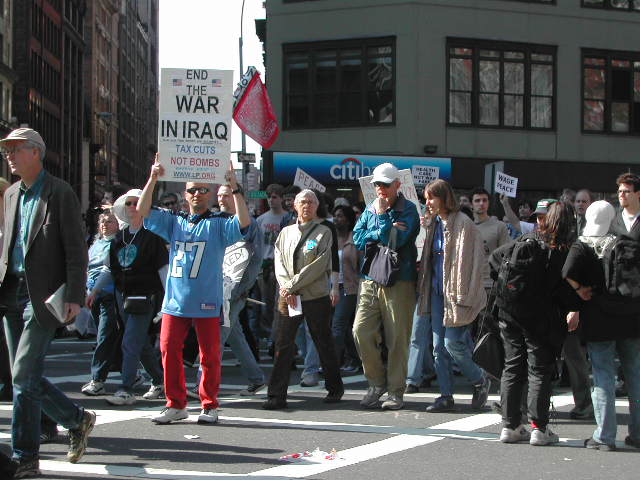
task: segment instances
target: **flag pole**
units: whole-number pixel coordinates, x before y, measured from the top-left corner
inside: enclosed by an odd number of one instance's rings
[[[239,45],[239,63],[240,69],[239,78],[241,79],[244,74],[243,59],[243,20],[245,0],[243,0],[241,10],[240,30]],[[245,193],[248,187],[247,176],[248,176],[249,166],[249,162],[242,162],[242,186]],[[245,133],[241,129],[241,153],[244,155],[246,152],[246,137]]]

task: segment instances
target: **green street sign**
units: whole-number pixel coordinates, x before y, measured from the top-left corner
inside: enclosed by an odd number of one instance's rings
[[[248,198],[253,199],[266,199],[267,195],[266,191],[262,190],[258,190],[256,191],[249,191],[248,194]]]

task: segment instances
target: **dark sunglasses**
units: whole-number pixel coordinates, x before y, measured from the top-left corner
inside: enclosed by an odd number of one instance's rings
[[[127,207],[132,206],[137,206],[138,202],[136,201],[129,201],[125,202],[125,204]]]
[[[378,187],[389,188],[391,185],[391,183],[380,182],[378,181],[379,182],[374,182],[374,186]]]
[[[177,202],[173,201],[166,201],[168,202],[163,202],[163,206],[168,207],[170,207],[176,205]]]
[[[206,194],[210,192],[210,189],[206,187],[192,187],[185,190],[189,193],[189,194],[194,195],[196,192],[202,195]]]

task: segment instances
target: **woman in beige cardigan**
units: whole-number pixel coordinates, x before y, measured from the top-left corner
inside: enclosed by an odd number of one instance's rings
[[[479,232],[470,218],[459,211],[458,203],[451,187],[446,181],[439,179],[427,185],[425,192],[427,211],[425,218],[426,237],[422,255],[418,289],[418,307],[420,315],[430,314],[432,323],[435,365],[441,396],[427,408],[428,413],[454,410],[452,361],[454,360],[464,375],[473,384],[473,396],[471,404],[474,409],[482,408],[486,403],[491,382],[481,369],[472,360],[469,326],[486,304],[486,295],[483,285],[482,275],[484,258],[483,241]]]

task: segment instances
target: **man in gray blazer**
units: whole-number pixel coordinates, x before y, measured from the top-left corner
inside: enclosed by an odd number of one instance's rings
[[[65,182],[51,175],[42,168],[46,146],[39,133],[29,128],[18,128],[0,142],[0,149],[13,174],[22,178],[6,190],[4,208],[5,213],[3,247],[0,263],[0,307],[4,312],[4,326],[12,365],[13,391],[12,446],[17,478],[39,475],[40,416],[41,410],[58,423],[69,429],[70,447],[67,456],[70,462],[76,463],[84,453],[89,435],[95,423],[95,414],[78,406],[43,376],[45,356],[57,329],[62,323],[46,307],[45,300],[62,285],[66,284],[64,303],[65,320],[70,321],[78,314],[84,301],[87,263],[87,250],[84,242],[79,202],[71,187]]]

